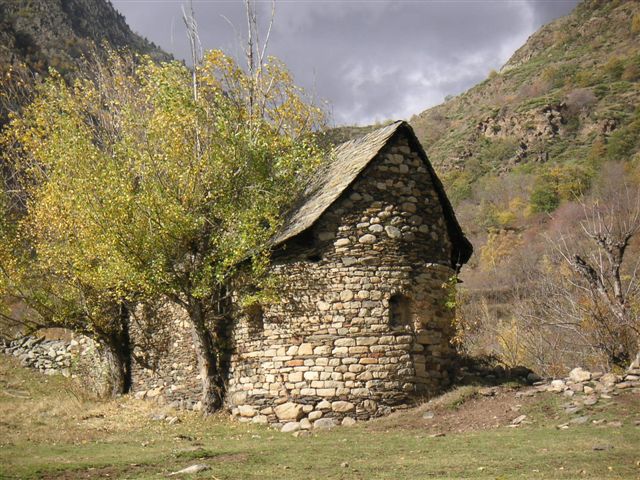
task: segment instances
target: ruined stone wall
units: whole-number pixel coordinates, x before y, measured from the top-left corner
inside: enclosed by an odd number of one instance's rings
[[[235,330],[235,348],[228,388],[228,403],[239,418],[256,422],[291,423],[291,428],[310,428],[312,422],[330,424],[381,415],[410,400],[413,395],[434,393],[449,383],[451,321],[452,313],[445,308],[443,284],[454,272],[449,266],[451,250],[442,209],[430,177],[422,161],[403,136],[397,135],[360,177],[320,219],[309,235],[275,259],[274,272],[280,280],[281,301],[241,318]]]
[[[86,336],[78,334],[62,329],[45,329],[34,335],[8,340],[0,339],[0,353],[16,357],[20,362],[22,366],[37,370],[46,375],[61,375],[68,377],[81,379],[84,389],[99,396],[107,395],[106,381],[108,374],[108,367],[96,342]]]
[[[192,333],[192,328],[186,311],[178,305],[167,301],[152,310],[139,308],[132,314],[130,324],[130,335],[133,348],[132,357],[132,391],[137,398],[149,398],[168,404],[176,408],[198,409],[200,404],[201,385]]]
[[[67,377],[76,376],[80,357],[94,356],[95,346],[93,341],[82,335],[67,341],[59,339],[47,339],[43,336],[25,336],[11,341],[0,340],[0,352],[17,357],[23,366],[35,369],[47,375],[60,374]]]

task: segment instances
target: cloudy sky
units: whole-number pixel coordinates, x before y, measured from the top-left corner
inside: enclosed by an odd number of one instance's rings
[[[373,0],[277,0],[269,51],[286,62],[298,83],[330,103],[333,124],[367,124],[388,119],[405,119],[443,101],[445,96],[461,93],[486,77],[491,69],[498,69],[525,40],[542,25],[571,11],[579,0],[423,0],[401,1]],[[131,28],[181,59],[188,57],[188,46],[180,8],[188,0],[112,0],[113,5],[125,16]],[[243,0],[193,0],[202,48],[220,48],[239,58],[246,28]],[[265,30],[270,16],[271,1],[257,2],[259,20]]]

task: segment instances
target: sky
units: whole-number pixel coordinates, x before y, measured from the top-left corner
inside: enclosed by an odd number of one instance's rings
[[[276,0],[275,15],[267,52],[283,60],[293,74],[296,82],[315,97],[328,102],[332,125],[367,125],[378,121],[405,119],[443,101],[446,96],[459,94],[486,78],[492,69],[498,70],[521,45],[541,26],[571,11],[579,0],[415,0],[409,1],[371,0]],[[112,0],[113,6],[124,15],[131,28],[180,59],[190,57],[181,8],[188,0]],[[243,0],[192,0],[203,49],[220,49],[240,59],[246,33],[246,18]],[[259,22],[264,36],[270,19],[272,4],[270,0],[256,1]]]

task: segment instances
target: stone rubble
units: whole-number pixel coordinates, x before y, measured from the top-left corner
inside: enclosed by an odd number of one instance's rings
[[[535,382],[533,387],[522,390],[516,393],[516,397],[527,397],[543,392],[550,392],[563,395],[574,400],[565,410],[569,413],[578,413],[582,406],[593,406],[601,399],[609,399],[624,390],[629,390],[635,393],[640,393],[640,366],[634,363],[625,373],[619,375],[613,373],[591,372],[579,367],[572,369],[567,378]]]
[[[94,343],[87,337],[79,336],[71,341],[55,340],[49,340],[44,337],[25,336],[11,341],[0,338],[0,353],[13,356],[18,358],[22,366],[35,369],[47,375],[61,374],[66,377],[76,377],[74,366],[78,363],[79,357],[90,356],[95,349]]]

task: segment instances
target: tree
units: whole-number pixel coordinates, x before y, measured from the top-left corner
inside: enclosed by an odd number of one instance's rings
[[[24,176],[16,169],[15,154],[19,147],[18,138],[8,133],[1,138],[0,151],[6,150],[0,157],[0,177],[1,181],[0,202],[0,296],[2,300],[0,311],[0,324],[4,333],[30,333],[36,330],[52,327],[66,328],[92,337],[97,343],[109,365],[108,378],[103,378],[104,391],[114,394],[126,392],[130,381],[130,370],[126,323],[126,311],[122,304],[107,300],[92,287],[53,270],[48,262],[39,260],[25,223],[29,196],[22,183]],[[20,117],[22,111],[33,99],[36,92],[40,87],[41,79],[23,64],[9,65],[0,87],[0,110],[2,114],[0,121],[2,125]]]
[[[640,353],[640,316],[638,310],[640,287],[638,276],[640,262],[637,258],[629,271],[625,271],[628,250],[632,240],[640,231],[640,193],[625,184],[623,189],[611,193],[600,201],[584,206],[586,219],[581,224],[582,232],[597,248],[586,256],[575,252],[571,255],[565,255],[565,259],[571,266],[580,280],[576,285],[590,297],[591,317],[597,326],[598,334],[613,364],[624,365],[630,362],[634,353]]]
[[[203,386],[202,409],[208,413],[221,406],[224,393],[224,353],[232,296],[263,286],[269,253],[268,241],[280,226],[283,214],[322,156],[314,141],[313,132],[323,121],[322,111],[309,103],[303,91],[295,86],[286,68],[277,59],[260,57],[253,70],[245,71],[220,51],[207,52],[194,74],[177,62],[158,65],[147,58],[134,59],[111,52],[106,62],[95,62],[70,86],[54,73],[43,85],[21,118],[15,118],[4,136],[9,156],[20,176],[21,186],[27,193],[27,212],[20,226],[39,263],[44,263],[49,274],[93,292],[97,305],[123,305],[167,298],[186,309],[194,330]],[[96,319],[85,314],[82,319],[92,330]]]
[[[108,367],[105,378],[101,378],[100,392],[114,395],[126,392],[130,385],[130,362],[128,332],[128,313],[122,301],[118,302],[60,268],[56,261],[49,261],[43,251],[34,247],[23,209],[18,209],[8,201],[8,190],[3,188],[0,216],[0,296],[3,300],[0,312],[0,322],[4,333],[17,331],[27,333],[46,328],[65,328],[90,337],[95,340]]]

